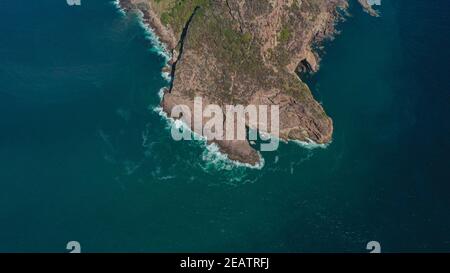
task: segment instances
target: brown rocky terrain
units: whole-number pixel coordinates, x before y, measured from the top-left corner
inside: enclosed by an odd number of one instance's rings
[[[194,97],[201,96],[210,103],[221,105],[280,105],[280,139],[287,140],[312,141],[319,144],[329,143],[332,139],[333,123],[322,107],[313,97],[309,88],[299,77],[298,73],[318,71],[319,65],[319,57],[314,47],[335,34],[335,25],[341,18],[348,5],[347,0],[121,0],[121,6],[128,11],[134,10],[142,12],[145,22],[151,26],[173,56],[168,65],[173,81],[169,89],[165,92],[162,104],[163,108],[169,115],[173,106],[183,104],[192,107]],[[259,154],[244,139],[233,141],[216,141],[221,151],[227,154],[230,159],[254,165],[260,161]]]

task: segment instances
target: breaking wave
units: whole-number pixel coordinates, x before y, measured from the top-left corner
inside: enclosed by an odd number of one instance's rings
[[[111,3],[121,15],[125,16],[126,14],[125,10],[124,10],[120,4],[120,0],[113,0]]]

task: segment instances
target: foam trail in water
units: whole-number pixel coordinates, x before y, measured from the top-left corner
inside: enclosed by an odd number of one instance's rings
[[[300,146],[310,150],[318,148],[320,148],[324,149],[328,147],[331,142],[330,142],[326,144],[319,144],[309,139],[307,141],[293,140],[291,140],[291,141]]]

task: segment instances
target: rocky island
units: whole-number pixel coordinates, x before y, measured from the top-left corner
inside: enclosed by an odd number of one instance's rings
[[[343,17],[348,6],[348,0],[123,0],[119,2],[126,12],[136,11],[141,12],[144,20],[154,31],[171,55],[171,59],[165,69],[173,77],[170,86],[165,92],[161,103],[164,111],[170,113],[173,106],[182,104],[191,107],[194,102],[194,97],[199,96],[211,103],[222,105],[278,105],[280,110],[280,139],[285,141],[294,140],[324,144],[332,141],[333,123],[320,104],[313,97],[309,88],[298,76],[305,72],[316,72],[319,67],[319,56],[316,49],[322,41],[336,34],[335,24]],[[255,165],[260,162],[260,154],[245,140],[214,140],[221,150],[232,160]],[[366,0],[358,0],[366,9],[372,13],[371,7]]]

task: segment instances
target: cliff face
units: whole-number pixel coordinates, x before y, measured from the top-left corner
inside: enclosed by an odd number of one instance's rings
[[[315,101],[307,85],[303,83],[296,73],[300,71],[317,71],[319,63],[317,55],[312,48],[325,38],[334,35],[334,26],[339,17],[339,11],[347,8],[347,0],[124,0],[120,3],[127,10],[139,10],[144,14],[144,18],[151,26],[173,54],[170,66],[173,82],[169,90],[165,92],[162,104],[164,110],[169,113],[174,105],[181,104],[192,106],[194,97],[201,96],[209,103],[221,105],[280,105],[280,138],[286,140],[313,141],[320,144],[332,141],[333,123],[319,103]],[[245,141],[215,141],[223,152],[233,160],[253,164],[259,163],[259,154]]]

